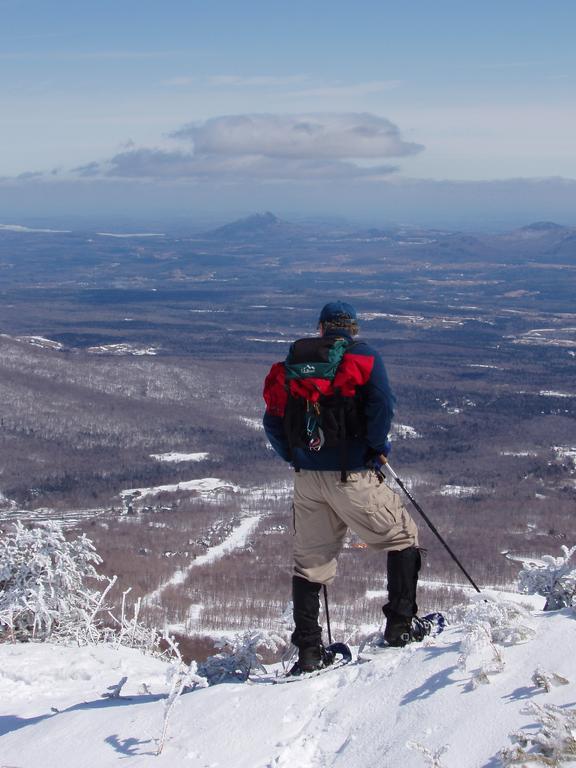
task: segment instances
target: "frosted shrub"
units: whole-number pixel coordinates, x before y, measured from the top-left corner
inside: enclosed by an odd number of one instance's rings
[[[564,685],[570,685],[569,680],[555,672],[548,671],[539,666],[538,665],[532,677],[532,681],[535,686],[542,689],[547,693],[551,692],[552,687]]]
[[[517,747],[501,749],[499,756],[503,766],[509,766],[524,765],[529,762],[543,766],[560,766],[564,763],[573,763],[576,759],[576,709],[569,709],[548,705],[541,706],[531,701],[525,708],[524,712],[534,718],[539,724],[539,729],[533,733],[515,732],[509,737],[517,743]]]
[[[102,562],[91,541],[84,535],[67,542],[60,524],[49,522],[29,530],[20,523],[15,524],[13,531],[0,539],[0,641],[7,639],[14,641],[45,640],[67,644],[88,645],[102,642],[136,648],[149,653],[159,654],[160,635],[139,621],[140,600],[135,603],[131,617],[126,611],[126,597],[130,590],[123,592],[121,611],[119,617],[112,613],[105,602],[108,594],[116,582],[116,577],[107,580],[96,572],[95,567]],[[86,579],[105,580],[107,584],[103,590],[91,589],[86,585]]]
[[[451,623],[463,623],[465,631],[479,623],[486,626],[490,640],[501,645],[512,645],[528,641],[534,637],[535,632],[529,611],[521,605],[515,602],[483,593],[472,597],[469,603],[456,606],[449,612]]]
[[[220,653],[210,657],[198,666],[198,673],[207,678],[210,685],[233,680],[245,681],[253,670],[265,671],[259,649],[263,648],[275,653],[284,642],[278,635],[263,631],[249,631],[236,635],[233,640],[223,639],[216,645],[221,649]]]
[[[576,552],[576,546],[570,548],[562,546],[563,556],[555,558],[547,555],[542,557],[540,562],[524,562],[522,570],[519,575],[518,583],[519,591],[525,594],[536,594],[546,597],[546,602],[544,610],[548,611],[576,605],[576,564],[570,562]]]
[[[61,526],[49,522],[33,529],[27,529],[20,523],[16,523],[13,531],[0,539],[0,639],[9,638],[13,640],[46,639],[61,622],[83,623],[91,615],[98,603],[99,592],[88,589],[84,583],[87,578],[100,579],[94,566],[102,562],[89,539],[83,535],[71,541],[66,541]]]
[[[483,595],[475,595],[468,604],[456,606],[451,610],[449,617],[451,622],[462,624],[463,636],[460,649],[459,665],[463,670],[473,670],[472,687],[489,682],[489,675],[500,672],[505,668],[502,653],[496,646],[516,644],[528,641],[534,636],[535,632],[530,620],[530,615],[526,609],[514,602]]]
[[[159,656],[165,655],[160,646],[162,637],[157,630],[142,623],[139,618],[141,603],[140,597],[134,604],[131,617],[127,612],[126,597],[131,590],[126,590],[122,596],[121,614],[117,616],[105,605],[105,598],[116,582],[116,577],[109,579],[104,591],[94,593],[94,605],[91,613],[85,612],[79,618],[66,616],[61,618],[51,637],[52,641],[67,644],[72,642],[78,646],[93,645],[99,643],[106,643],[117,648],[121,646],[137,649],[147,654]]]
[[[187,665],[183,660],[178,647],[171,636],[165,635],[164,640],[170,650],[173,660],[168,669],[167,676],[170,687],[169,693],[164,703],[164,714],[162,731],[157,748],[157,755],[161,755],[166,739],[169,720],[174,707],[183,693],[198,688],[208,687],[208,681],[198,670],[197,663],[193,660]]]

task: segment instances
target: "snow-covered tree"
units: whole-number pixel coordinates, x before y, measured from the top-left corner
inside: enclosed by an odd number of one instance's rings
[[[123,593],[120,615],[113,613],[106,603],[106,597],[116,582],[116,577],[108,579],[98,574],[95,567],[102,562],[90,539],[83,535],[68,541],[60,525],[52,521],[30,529],[17,522],[12,532],[0,538],[0,638],[14,641],[45,640],[67,644],[88,645],[102,642],[137,648],[145,652],[160,655],[160,634],[154,629],[146,626],[139,619],[140,599],[134,604],[132,615],[127,614],[126,601],[130,588]],[[103,590],[89,588],[88,580],[107,581]]]
[[[98,605],[100,593],[87,587],[86,579],[101,579],[94,567],[102,562],[92,543],[84,534],[67,542],[60,524],[49,522],[29,530],[19,522],[14,525],[13,531],[0,538],[0,639],[8,637],[13,640],[46,639],[62,622],[85,623]]]
[[[518,581],[519,591],[525,594],[538,594],[547,598],[544,610],[555,610],[571,606],[576,606],[576,564],[571,561],[576,551],[576,545],[571,548],[562,545],[563,556],[557,558],[546,555],[536,561],[532,560],[525,561]]]

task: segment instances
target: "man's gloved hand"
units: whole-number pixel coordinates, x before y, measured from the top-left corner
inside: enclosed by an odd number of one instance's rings
[[[386,440],[384,450],[382,453],[372,457],[368,462],[368,467],[373,470],[379,475],[383,475],[384,467],[387,462],[387,458],[391,450],[391,442],[388,440]]]

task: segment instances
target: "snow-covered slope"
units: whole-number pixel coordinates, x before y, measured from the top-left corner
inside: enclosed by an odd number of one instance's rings
[[[538,731],[537,718],[523,711],[529,702],[574,708],[576,673],[576,613],[569,609],[533,615],[536,637],[527,643],[501,648],[504,670],[489,676],[489,684],[472,686],[473,669],[460,667],[462,628],[454,625],[438,637],[403,649],[388,649],[367,663],[349,665],[314,678],[282,686],[254,683],[232,683],[196,690],[180,697],[170,717],[166,744],[160,757],[154,756],[162,729],[166,691],[165,663],[126,649],[61,647],[44,644],[0,645],[0,765],[22,768],[104,768],[120,765],[206,768],[371,768],[435,766],[442,768],[495,768],[500,765],[499,750],[512,745],[509,734],[521,730],[530,735]],[[551,680],[553,672],[570,682],[543,690],[532,680],[535,670]],[[103,693],[126,675],[128,679],[120,699],[101,698]]]

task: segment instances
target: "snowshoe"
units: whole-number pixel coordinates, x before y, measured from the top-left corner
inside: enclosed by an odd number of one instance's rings
[[[394,636],[389,640],[385,637],[385,633],[378,631],[364,639],[359,648],[359,653],[379,650],[394,647],[403,647],[414,642],[420,642],[427,636],[436,636],[442,632],[446,623],[445,617],[441,613],[435,612],[421,617],[416,616],[412,618],[410,626],[405,627],[403,631]]]
[[[301,670],[298,660],[287,672],[281,673],[258,675],[249,678],[250,683],[261,683],[282,684],[300,681],[326,673],[352,662],[352,654],[349,647],[343,643],[334,643],[321,650],[330,658],[330,662],[309,671]]]
[[[311,673],[321,671],[334,664],[338,655],[346,663],[350,661],[352,657],[349,647],[342,643],[334,643],[327,647],[321,645],[309,648],[300,649],[298,660],[287,673],[287,677],[293,677]]]

